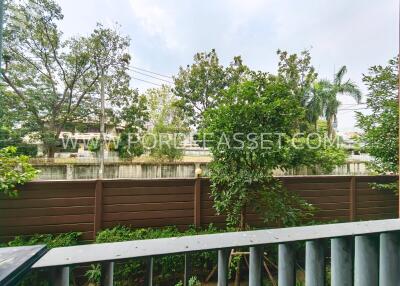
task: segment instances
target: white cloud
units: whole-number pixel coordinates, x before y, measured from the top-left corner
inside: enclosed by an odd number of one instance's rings
[[[162,40],[165,45],[167,49],[180,49],[182,45],[177,37],[177,26],[175,22],[175,16],[172,11],[168,11],[159,4],[153,1],[145,0],[129,0],[134,16],[138,21],[142,28],[152,37],[156,37]]]

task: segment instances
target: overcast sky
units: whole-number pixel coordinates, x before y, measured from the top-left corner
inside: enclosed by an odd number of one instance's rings
[[[307,49],[311,50],[314,65],[322,78],[332,78],[334,72],[342,65],[347,65],[349,71],[348,76],[360,85],[365,93],[361,78],[371,65],[384,64],[398,52],[398,0],[216,0],[83,0],[58,0],[65,16],[61,28],[66,36],[90,33],[98,22],[108,26],[115,26],[115,22],[119,22],[121,32],[131,37],[131,49],[134,66],[167,75],[175,75],[179,66],[190,64],[195,53],[215,48],[223,64],[228,64],[235,55],[241,55],[247,65],[254,69],[275,73],[277,68],[276,49],[286,50],[292,53]],[[339,131],[354,130],[355,120],[353,111],[343,110],[339,112]],[[341,97],[342,109],[356,109],[353,99]],[[155,86],[133,79],[132,85],[142,90]],[[135,77],[158,83],[163,82],[135,73]]]

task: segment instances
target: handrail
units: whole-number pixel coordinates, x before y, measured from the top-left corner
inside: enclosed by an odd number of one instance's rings
[[[396,231],[400,231],[400,219],[385,220],[317,225],[301,227],[286,228],[213,234],[144,240],[109,243],[84,245],[80,246],[62,247],[52,249],[38,261],[34,264],[33,268],[38,268],[58,266],[66,266],[108,261],[114,261],[135,258],[150,257],[200,251],[216,250],[239,247],[254,247],[269,244],[279,244],[300,241],[306,241],[330,238],[363,235]]]

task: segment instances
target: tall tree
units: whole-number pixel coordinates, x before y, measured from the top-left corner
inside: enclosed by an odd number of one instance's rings
[[[260,89],[258,81],[250,81],[234,85],[220,94],[221,102],[216,107],[209,109],[205,112],[204,136],[207,136],[207,141],[213,156],[213,161],[210,165],[211,180],[213,185],[212,192],[214,199],[214,205],[218,212],[227,215],[228,222],[243,229],[245,225],[244,216],[245,211],[252,209],[258,211],[269,223],[293,224],[303,215],[298,206],[307,207],[304,203],[282,189],[279,183],[273,176],[273,171],[277,168],[286,168],[288,164],[288,152],[290,145],[288,138],[296,132],[296,122],[303,117],[304,109],[292,95],[287,85],[281,80],[274,78],[262,80],[264,87]]]
[[[149,154],[157,159],[171,161],[180,159],[183,155],[183,152],[180,145],[185,136],[189,131],[189,122],[186,121],[184,115],[184,111],[179,104],[178,100],[171,91],[170,87],[164,85],[160,88],[154,88],[148,89],[144,95],[146,99],[149,112],[149,120],[147,124],[149,133],[146,137],[146,145],[145,147],[149,149]]]
[[[221,65],[216,51],[214,49],[207,53],[203,52],[195,54],[194,59],[194,63],[185,67],[180,67],[179,73],[174,79],[174,85],[173,92],[180,101],[179,102],[185,112],[186,117],[190,119],[192,124],[196,126],[200,125],[203,117],[203,113],[206,109],[214,106],[218,100],[218,94],[230,85],[243,79],[249,70],[243,63],[240,56],[235,57],[228,67]]]
[[[75,121],[96,121],[99,108],[99,81],[102,74],[106,85],[107,100],[109,104],[118,107],[131,104],[134,91],[129,88],[129,76],[127,72],[130,60],[128,52],[129,38],[120,35],[117,30],[105,28],[100,25],[88,36],[75,37],[65,40],[56,24],[63,19],[60,6],[52,0],[26,0],[15,2],[8,2],[4,35],[4,66],[2,73],[5,82],[13,95],[13,99],[16,110],[27,115],[20,124],[26,127],[31,134],[35,134],[44,144],[47,149],[48,156],[52,157],[59,142],[58,138],[65,125]]]
[[[347,72],[346,66],[342,66],[339,70],[334,76],[334,78],[332,82],[325,80],[319,82],[320,87],[317,91],[315,95],[322,98],[322,113],[327,121],[328,132],[328,136],[330,137],[334,136],[334,123],[337,119],[338,108],[341,104],[338,98],[338,95],[342,94],[350,96],[355,99],[357,103],[360,103],[362,95],[360,90],[356,84],[349,79],[345,81],[344,77]]]
[[[311,57],[310,52],[306,50],[301,52],[300,54],[290,54],[286,51],[278,50],[277,53],[279,58],[278,69],[278,77],[283,79],[300,102],[302,106],[306,106],[307,103],[310,99],[310,91],[312,87],[318,76],[317,72],[311,63]]]
[[[357,112],[357,126],[362,129],[364,133],[361,138],[365,145],[366,150],[374,159],[372,166],[373,170],[382,174],[393,173],[398,173],[399,151],[398,153],[399,129],[398,80],[398,57],[389,61],[385,67],[380,65],[369,67],[369,73],[363,76],[363,81],[368,88],[368,93],[366,99],[367,106],[372,112],[367,115]]]

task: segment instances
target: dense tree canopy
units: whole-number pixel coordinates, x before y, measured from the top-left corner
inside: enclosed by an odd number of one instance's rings
[[[235,57],[230,65],[225,68],[220,62],[216,52],[213,48],[209,53],[203,52],[195,54],[193,64],[187,66],[186,68],[180,67],[179,72],[174,78],[174,85],[173,92],[178,99],[181,107],[184,111],[186,116],[195,127],[200,125],[203,117],[203,113],[206,109],[214,106],[218,101],[218,96],[220,92],[228,87],[232,84],[241,80],[250,71],[243,63],[241,57]]]
[[[108,104],[114,107],[112,111],[117,113],[120,107],[134,104],[134,92],[129,86],[129,76],[127,72],[130,61],[130,57],[128,53],[129,41],[127,37],[121,36],[117,30],[105,28],[100,25],[88,36],[79,36],[68,39],[64,39],[57,25],[63,18],[61,8],[53,0],[42,0],[38,1],[26,0],[27,1],[8,2],[6,9],[6,20],[4,34],[4,64],[2,70],[2,75],[12,98],[13,108],[18,114],[23,115],[19,123],[46,145],[48,155],[52,156],[59,143],[59,134],[68,123],[79,121],[92,121],[97,120],[96,116],[99,112],[99,88],[100,78],[104,80],[107,99]]]
[[[279,77],[267,76],[262,79],[260,78],[233,85],[219,94],[219,104],[205,111],[203,135],[213,154],[213,161],[210,165],[211,179],[213,183],[213,194],[216,209],[221,213],[227,214],[229,222],[237,224],[244,209],[248,208],[259,211],[267,221],[285,225],[297,223],[307,213],[308,205],[283,189],[273,175],[273,171],[277,169],[288,169],[303,165],[307,166],[324,165],[329,169],[344,162],[344,153],[337,155],[337,148],[329,146],[322,146],[312,147],[313,141],[301,134],[297,137],[299,131],[298,122],[304,119],[306,109],[298,98],[293,95],[291,86]]]
[[[398,173],[398,165],[399,155],[398,151],[399,137],[399,121],[398,90],[398,58],[389,61],[388,65],[384,66],[374,66],[369,69],[369,73],[363,76],[363,80],[368,88],[368,92],[366,100],[367,107],[371,109],[371,113],[366,115],[359,113],[357,114],[358,126],[365,132],[361,138],[365,145],[365,150],[375,158],[372,167],[376,172],[383,173]]]

